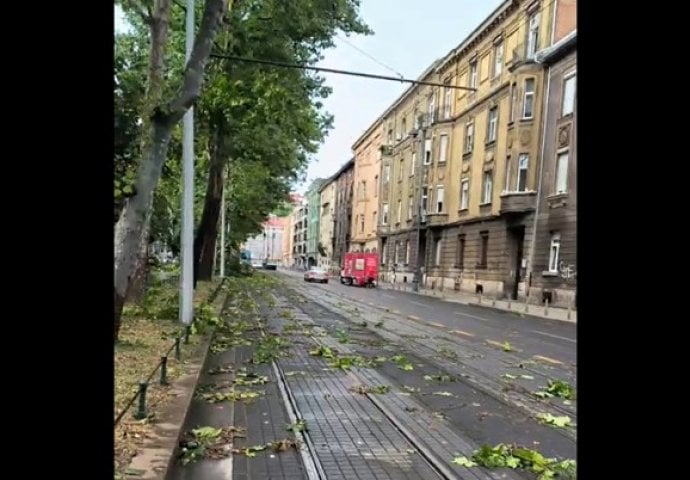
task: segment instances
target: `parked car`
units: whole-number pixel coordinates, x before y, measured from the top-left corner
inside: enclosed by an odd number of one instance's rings
[[[328,283],[329,275],[328,277],[328,272],[324,269],[320,267],[312,267],[304,273],[304,281],[311,282]]]

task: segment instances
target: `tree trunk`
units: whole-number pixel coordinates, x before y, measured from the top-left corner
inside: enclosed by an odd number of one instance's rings
[[[136,262],[135,271],[127,296],[125,303],[131,303],[140,304],[144,299],[146,292],[146,285],[149,272],[149,267],[148,262],[149,258],[148,253],[148,249],[149,239],[148,230],[150,230],[150,223],[145,230],[147,231],[142,235],[138,257]]]
[[[148,127],[149,137],[137,170],[135,195],[129,198],[115,229],[114,319],[116,340],[118,332],[122,310],[135,269],[141,240],[146,231],[150,217],[154,191],[160,178],[163,164],[165,160],[173,128],[200,95],[206,64],[209,58],[215,37],[225,10],[227,0],[206,0],[200,25],[179,92],[168,105],[155,107]],[[152,36],[151,52],[159,55],[164,52],[164,46],[160,45],[160,37]],[[168,10],[160,16],[167,32],[167,22],[169,15],[169,0],[159,0],[158,9],[167,6]],[[162,58],[150,59],[150,69],[163,64],[154,62]]]
[[[225,137],[222,122],[214,127],[213,141],[209,169],[209,173],[203,211],[194,244],[194,256],[195,260],[194,277],[195,287],[197,280],[211,280],[213,272],[213,262],[216,246],[216,241],[218,234],[218,223],[222,200],[222,193],[224,181],[224,169],[226,157]]]

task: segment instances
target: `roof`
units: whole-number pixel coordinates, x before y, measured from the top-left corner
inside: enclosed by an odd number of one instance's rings
[[[537,61],[548,64],[552,63],[560,59],[564,55],[576,48],[577,40],[577,28],[554,44],[538,52],[536,56]]]

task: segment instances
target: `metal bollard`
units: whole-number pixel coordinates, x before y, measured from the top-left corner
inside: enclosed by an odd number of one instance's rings
[[[569,300],[567,310],[567,320],[571,320],[571,303]]]
[[[139,385],[139,393],[138,395],[139,399],[138,408],[133,417],[138,420],[142,420],[148,416],[146,409],[146,395],[148,384],[147,382],[141,381]]]
[[[545,304],[544,315],[547,316],[548,316],[548,314],[549,300],[547,299],[545,300]]]
[[[508,300],[507,308],[509,311],[512,310],[512,297],[510,296],[509,295]]]
[[[167,380],[167,356],[162,356],[161,359],[161,364],[160,385],[165,386],[169,385],[168,381]]]
[[[491,306],[494,307],[496,306],[496,299],[495,296],[492,300],[492,302]]]
[[[529,297],[529,293],[526,297],[525,301],[524,312],[527,313],[528,313]]]
[[[189,325],[185,327],[185,331],[184,344],[189,344],[189,338],[191,330],[191,325],[190,327]]]
[[[178,362],[181,358],[180,345],[180,337],[176,337],[175,342],[175,358]]]
[[[481,293],[479,295],[478,302],[481,306],[482,303],[482,300],[483,294]]]

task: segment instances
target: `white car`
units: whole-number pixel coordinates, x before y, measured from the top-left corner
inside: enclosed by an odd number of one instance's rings
[[[304,273],[304,281],[311,282],[328,283],[328,272],[324,269],[320,267],[313,267]]]

